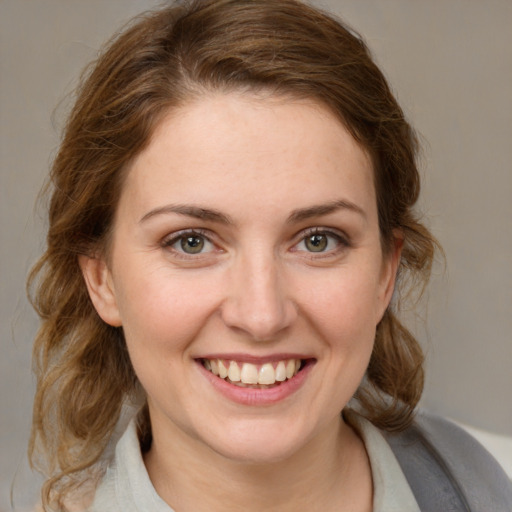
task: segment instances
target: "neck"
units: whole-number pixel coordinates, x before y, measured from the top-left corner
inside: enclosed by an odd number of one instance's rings
[[[372,503],[372,483],[369,462],[362,441],[341,417],[299,451],[284,460],[262,464],[233,461],[194,441],[179,439],[180,435],[164,436],[155,431],[151,449],[145,457],[145,462],[149,475],[158,494],[177,512],[192,510],[196,512],[228,512],[242,509],[246,512],[269,510],[276,512],[288,512],[300,510],[317,511],[370,511]]]

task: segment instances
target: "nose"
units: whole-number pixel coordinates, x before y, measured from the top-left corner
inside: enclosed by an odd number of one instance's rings
[[[247,258],[240,258],[231,270],[229,278],[229,289],[226,299],[223,303],[221,312],[224,323],[231,328],[243,332],[254,341],[273,341],[288,328],[292,325],[297,315],[297,309],[292,298],[288,296],[286,288],[286,280],[279,263],[272,256],[254,255]]]

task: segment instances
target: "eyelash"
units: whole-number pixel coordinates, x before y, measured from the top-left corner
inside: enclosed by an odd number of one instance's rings
[[[352,246],[350,240],[345,234],[329,229],[318,227],[313,228],[309,228],[301,233],[299,241],[293,246],[297,252],[303,252],[308,255],[306,257],[313,259],[331,257]],[[316,235],[328,237],[328,238],[335,239],[337,246],[333,249],[318,252],[296,249],[300,243],[306,243],[307,239]]]
[[[334,230],[317,227],[309,228],[301,232],[297,237],[298,241],[292,246],[292,252],[298,252],[303,253],[302,256],[307,258],[314,259],[325,258],[334,256],[345,249],[351,247],[350,240],[346,235]],[[173,247],[177,243],[188,238],[201,238],[207,243],[214,245],[208,231],[201,229],[190,229],[177,232],[164,239],[161,244],[163,248],[172,250],[175,256],[185,259],[196,259],[205,256],[214,251],[201,252],[202,250],[196,254],[183,251]],[[337,245],[335,248],[331,249],[316,251],[310,251],[306,249],[297,249],[300,243],[306,244],[308,239],[314,236],[324,236],[330,239],[334,239]],[[326,243],[329,244],[329,239]]]
[[[196,258],[203,256],[207,253],[188,254],[186,252],[173,248],[174,245],[182,240],[195,237],[205,239],[203,240],[213,245],[211,238],[206,230],[198,229],[190,229],[188,230],[184,230],[174,233],[173,233],[162,241],[161,245],[164,249],[168,249],[172,250],[176,257],[180,257],[185,259]]]

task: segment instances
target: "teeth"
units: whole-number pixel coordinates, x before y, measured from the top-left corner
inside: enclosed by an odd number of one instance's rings
[[[240,364],[235,361],[226,361],[219,359],[204,359],[203,364],[206,369],[223,379],[229,378],[230,381],[239,385],[257,385],[266,386],[273,385],[277,382],[279,383],[291,378],[298,373],[301,363],[301,359],[293,359],[282,361],[276,363],[266,363],[260,366],[245,362]]]
[[[282,382],[286,380],[286,367],[284,362],[280,361],[277,365],[275,375],[276,373],[276,381]]]
[[[288,360],[288,361],[286,365],[286,376],[289,380],[295,373],[296,368],[296,364],[295,360]]]
[[[259,372],[258,381],[259,384],[274,384],[276,380],[275,375],[275,371],[271,363],[267,363],[262,365]]]
[[[233,382],[239,382],[241,379],[241,374],[240,369],[238,365],[235,361],[231,361],[229,365],[228,374],[228,378]]]
[[[256,366],[248,363],[244,363],[242,367],[241,376],[241,382],[248,384],[258,384],[258,371]]]
[[[220,378],[225,379],[228,375],[228,371],[223,362],[224,361],[218,360],[218,366],[219,376]]]

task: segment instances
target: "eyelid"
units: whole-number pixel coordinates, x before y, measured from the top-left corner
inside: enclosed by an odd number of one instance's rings
[[[169,234],[164,237],[161,242],[161,245],[166,246],[170,246],[178,240],[187,236],[200,236],[205,238],[211,241],[209,236],[205,229],[198,228],[190,228],[186,229],[183,229]]]
[[[317,234],[321,234],[330,235],[344,240],[348,242],[349,238],[347,234],[343,231],[339,229],[330,227],[318,226],[313,226],[315,227],[310,227],[303,230],[298,236],[301,238],[308,236]]]
[[[346,233],[338,229],[318,226],[306,228],[295,237],[295,241],[292,247],[292,252],[300,252],[309,258],[316,258],[329,257],[337,254],[347,248],[351,247],[352,245],[350,238]],[[324,235],[330,237],[335,238],[339,245],[334,249],[323,252],[316,253],[307,251],[298,250],[297,246],[307,238],[314,235]]]
[[[165,249],[171,250],[175,256],[188,259],[197,259],[208,255],[216,251],[212,250],[195,254],[189,254],[183,251],[179,251],[173,248],[173,245],[177,243],[178,241],[187,237],[201,237],[216,247],[217,245],[212,239],[211,232],[201,228],[190,228],[177,231],[169,234],[164,237],[160,243],[161,247]]]

